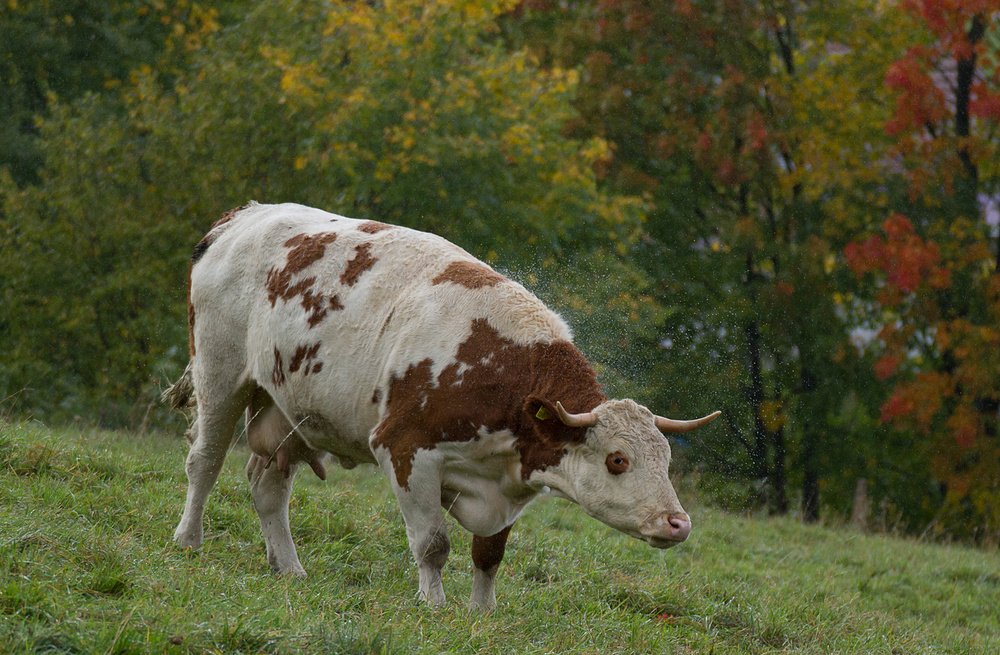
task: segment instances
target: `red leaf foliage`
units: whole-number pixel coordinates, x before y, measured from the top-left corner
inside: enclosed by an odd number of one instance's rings
[[[963,448],[969,448],[974,444],[981,431],[980,420],[980,414],[969,407],[964,405],[957,408],[947,421],[947,427],[951,435],[959,446]]]
[[[853,242],[847,245],[844,252],[848,267],[859,277],[872,272],[880,272],[886,276],[886,286],[880,299],[883,304],[891,305],[896,304],[902,299],[902,295],[913,293],[924,282],[934,289],[946,289],[950,284],[950,272],[940,264],[941,257],[938,245],[916,235],[912,223],[902,214],[892,214],[882,225],[885,236],[875,235],[861,243]]]
[[[901,6],[912,15],[919,18],[934,36],[933,44],[915,46],[889,68],[885,80],[886,86],[897,92],[895,114],[885,127],[890,135],[898,135],[910,130],[921,132],[928,126],[937,125],[947,119],[953,109],[954,100],[945,98],[954,91],[956,63],[974,61],[986,54],[988,44],[972,26],[977,20],[982,26],[992,14],[1000,11],[1000,0],[905,0]],[[983,118],[1000,119],[1000,94],[990,91],[990,86],[979,79],[971,89],[969,109],[971,115]]]
[[[970,113],[975,116],[986,119],[991,119],[1000,121],[1000,93],[991,93],[985,85],[980,83],[973,86],[973,95],[970,101]]]
[[[944,399],[953,395],[954,383],[949,376],[936,372],[919,373],[914,380],[898,385],[885,403],[881,406],[881,422],[886,423],[893,423],[901,428],[915,430],[926,434],[931,430],[935,417],[942,407]]]
[[[945,95],[940,84],[927,71],[929,56],[926,48],[918,46],[909,50],[904,57],[891,65],[887,73],[885,82],[888,87],[898,92],[896,110],[894,116],[886,125],[887,132],[891,135],[896,135],[913,128],[921,129],[928,124],[936,124],[945,118],[948,113]]]
[[[943,48],[951,51],[956,58],[967,58],[973,53],[966,37],[970,19],[1000,10],[1000,3],[996,0],[905,0],[901,6],[913,14],[921,17],[926,25],[940,42]]]
[[[884,381],[894,374],[900,363],[900,358],[892,354],[886,354],[879,358],[875,363],[874,368],[877,379]]]

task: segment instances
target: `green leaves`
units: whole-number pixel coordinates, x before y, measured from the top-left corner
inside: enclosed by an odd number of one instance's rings
[[[96,416],[107,424],[140,423],[151,404],[158,376],[174,377],[185,362],[184,275],[191,248],[220,214],[247,201],[294,202],[438,232],[528,284],[569,319],[612,394],[634,396],[665,414],[689,415],[724,408],[726,419],[689,438],[686,456],[709,473],[742,476],[752,496],[780,513],[800,494],[806,518],[817,518],[821,502],[844,514],[858,478],[911,525],[926,524],[946,502],[956,530],[987,520],[996,485],[974,485],[972,475],[992,479],[997,424],[997,232],[984,210],[997,192],[997,18],[996,2],[817,3],[589,1],[574,3],[393,0],[379,3],[274,0],[258,3],[122,0],[80,4],[45,0],[5,4],[1,72],[10,89],[10,121],[0,124],[0,152],[8,157],[0,185],[0,394],[45,417]]]
[[[995,2],[952,3],[922,0],[902,5],[900,15],[913,24],[907,49],[888,68],[884,79],[895,100],[895,112],[884,126],[894,141],[892,155],[899,164],[892,175],[901,177],[908,187],[906,196],[892,199],[893,206],[907,215],[893,214],[882,224],[882,234],[860,237],[844,250],[849,267],[862,280],[861,294],[880,314],[879,342],[869,348],[878,354],[874,373],[891,386],[879,412],[882,422],[905,434],[919,434],[919,448],[944,497],[937,528],[968,536],[999,523],[995,505],[1000,495],[997,447],[1000,378],[996,376],[997,304],[998,273],[995,228],[989,226],[985,200],[995,192],[998,180],[992,162],[1000,146],[996,136],[997,118],[990,109],[998,94],[994,46],[1000,8]]]
[[[755,495],[773,511],[787,511],[789,491],[801,490],[804,517],[818,517],[820,495],[845,512],[857,477],[872,477],[878,462],[891,459],[910,475],[929,476],[938,468],[926,451],[900,453],[877,418],[912,408],[942,407],[926,429],[950,429],[960,438],[995,433],[995,383],[971,372],[972,362],[939,352],[934,335],[961,334],[962,352],[990,352],[986,284],[994,270],[975,193],[962,192],[962,170],[971,160],[981,167],[981,193],[992,194],[992,89],[996,68],[990,28],[995,21],[994,3],[944,4],[930,0],[894,6],[863,0],[841,3],[652,3],[642,0],[560,5],[534,3],[504,26],[513,39],[522,39],[554,65],[580,65],[581,79],[576,102],[582,116],[567,125],[575,134],[598,134],[612,146],[598,169],[606,188],[640,194],[651,208],[627,261],[647,274],[651,302],[667,311],[654,343],[665,344],[656,371],[656,406],[665,411],[710,403],[724,407],[728,422],[693,436],[687,455],[713,473],[748,478]],[[976,389],[979,419],[948,418],[950,411],[917,392],[891,385],[911,373],[945,365],[959,363],[967,380],[950,391]],[[930,520],[928,509],[942,500],[932,492],[906,495],[892,483],[872,486],[914,523]],[[969,122],[959,120],[963,102],[945,97],[959,88],[956,62],[974,53],[982,68],[967,80]],[[962,312],[975,306],[973,326],[945,324],[939,318]],[[916,325],[912,330],[880,331],[897,323]],[[952,136],[960,124],[980,130]]]
[[[575,140],[563,136],[562,127],[575,113],[570,103],[578,81],[576,70],[540,69],[528,52],[508,52],[496,38],[496,16],[510,6],[491,2],[405,1],[376,5],[298,0],[271,0],[255,7],[239,25],[201,40],[175,79],[139,66],[117,92],[54,105],[43,125],[41,145],[46,159],[40,186],[18,189],[9,183],[2,188],[4,232],[2,275],[18,282],[4,289],[12,317],[0,329],[0,344],[16,354],[0,370],[0,392],[30,387],[25,404],[50,416],[96,412],[107,423],[139,422],[156,390],[152,377],[177,375],[185,358],[184,279],[191,248],[222,213],[251,199],[267,202],[295,201],[352,216],[372,218],[438,232],[482,257],[507,266],[526,266],[541,259],[557,262],[570,252],[602,248],[619,258],[637,236],[645,205],[640,200],[599,191],[592,166],[610,152],[601,139]]]

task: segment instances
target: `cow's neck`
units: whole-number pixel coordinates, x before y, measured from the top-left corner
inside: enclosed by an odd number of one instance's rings
[[[583,428],[571,428],[563,426],[556,417],[548,418],[544,424],[538,424],[530,413],[522,411],[522,421],[516,432],[515,446],[520,456],[519,478],[521,482],[540,492],[546,486],[557,495],[576,502],[576,494],[572,479],[573,453],[584,445],[587,430]],[[570,341],[557,341],[532,347],[530,385],[523,397],[544,399],[551,404],[559,402],[571,413],[588,412],[606,400],[593,369],[580,351]]]
[[[572,465],[573,457],[568,451],[562,459],[559,465],[549,467],[532,472],[526,483],[537,493],[549,493],[560,498],[579,504],[572,474]]]
[[[531,358],[531,381],[528,393],[547,399],[552,403],[559,402],[571,413],[591,411],[595,407],[607,399],[602,391],[593,368],[581,352],[569,341],[559,340],[550,343],[538,344],[532,347]]]

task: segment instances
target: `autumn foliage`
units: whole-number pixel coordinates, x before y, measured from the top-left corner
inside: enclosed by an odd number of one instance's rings
[[[971,521],[987,532],[1000,526],[1000,434],[997,426],[1000,403],[1000,307],[995,228],[988,225],[982,202],[996,190],[997,173],[990,161],[1000,150],[996,135],[1000,113],[1000,74],[996,52],[985,37],[988,30],[995,30],[1000,2],[983,0],[916,0],[903,3],[902,9],[924,30],[925,37],[888,68],[885,85],[895,94],[895,110],[885,129],[895,140],[894,155],[909,185],[908,210],[922,216],[922,237],[908,218],[896,212],[883,222],[881,232],[847,245],[843,252],[848,267],[857,277],[869,280],[871,295],[886,321],[877,338],[882,352],[873,365],[877,378],[894,383],[880,410],[880,421],[914,438],[914,443],[927,452],[933,470],[944,491],[946,501],[940,518]]]
[[[942,265],[940,249],[935,243],[927,241],[915,234],[914,227],[906,217],[900,214],[893,214],[881,224],[884,235],[874,235],[862,243],[852,242],[845,247],[844,253],[848,267],[858,276],[874,272],[882,273],[885,278],[877,300],[885,306],[898,305],[905,297],[923,286],[938,290],[948,289],[950,282],[950,274],[948,269]]]
[[[642,401],[662,413],[688,416],[723,409],[723,419],[683,441],[684,470],[698,469],[707,495],[734,507],[800,512],[806,520],[849,513],[859,478],[866,480],[877,520],[921,533],[930,525],[948,535],[1000,537],[1000,26],[1000,0],[845,0],[833,2],[734,0],[377,0],[265,0],[250,4],[220,0],[44,0],[5,3],[1,74],[13,92],[0,106],[0,224],[0,400],[45,421],[80,420],[137,427],[155,422],[157,381],[178,375],[186,360],[183,278],[191,248],[221,213],[248,200],[296,202],[438,232],[513,274],[565,315],[613,393]]]

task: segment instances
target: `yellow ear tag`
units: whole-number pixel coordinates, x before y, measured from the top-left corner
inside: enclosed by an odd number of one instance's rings
[[[550,418],[550,417],[546,410],[544,406],[541,406],[536,414],[536,418],[542,420],[546,420]]]

